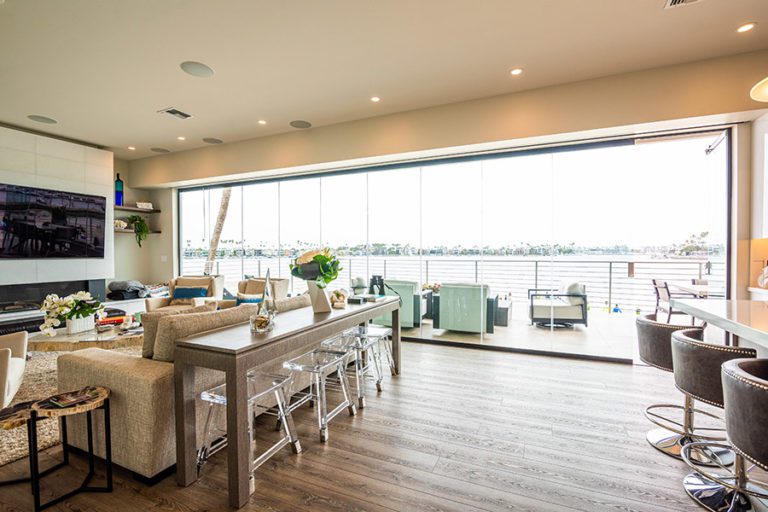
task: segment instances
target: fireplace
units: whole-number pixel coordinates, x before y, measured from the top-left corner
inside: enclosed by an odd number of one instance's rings
[[[43,301],[48,294],[56,294],[60,296],[64,296],[84,290],[90,292],[96,300],[105,301],[105,284],[104,279],[98,280],[84,280],[57,282],[10,285],[0,286],[0,335],[23,330],[37,331],[44,315],[39,310]]]

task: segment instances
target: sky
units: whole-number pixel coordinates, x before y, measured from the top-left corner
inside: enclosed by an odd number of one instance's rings
[[[704,150],[718,138],[712,134],[625,146],[398,169],[239,186],[234,187],[222,239],[244,240],[247,246],[258,247],[297,246],[335,246],[371,243],[409,244],[415,247],[457,246],[498,247],[522,244],[575,244],[581,246],[610,246],[620,244],[636,247],[678,244],[694,233],[710,231],[710,243],[726,243],[726,152],[724,142],[709,156]],[[221,189],[181,192],[182,245],[189,239],[193,247],[207,247],[221,197]]]

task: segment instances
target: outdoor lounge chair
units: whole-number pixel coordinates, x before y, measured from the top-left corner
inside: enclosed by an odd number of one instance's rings
[[[575,324],[588,325],[587,297],[585,285],[578,283],[572,283],[558,290],[550,289],[528,289],[530,321],[532,325],[545,326],[571,327]]]

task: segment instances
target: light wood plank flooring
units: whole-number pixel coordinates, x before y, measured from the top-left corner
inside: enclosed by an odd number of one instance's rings
[[[649,425],[641,413],[645,404],[681,402],[670,375],[648,367],[589,362],[410,343],[403,346],[403,375],[385,380],[383,393],[369,398],[368,406],[352,419],[343,413],[332,422],[329,443],[319,444],[312,410],[303,407],[295,416],[305,453],[295,457],[286,448],[257,471],[257,489],[245,511],[566,511],[662,511],[697,510],[681,488],[680,481],[688,471],[684,465],[655,451],[643,439]],[[152,487],[142,485],[120,470],[116,473],[115,493],[78,495],[55,510],[102,512],[145,510],[188,511],[228,510],[226,494],[226,455],[221,451],[204,467],[201,479],[189,488],[177,487],[173,476]],[[31,502],[27,485],[0,488],[0,510],[30,510]],[[44,479],[45,499],[77,482],[80,477],[70,468]],[[0,480],[27,471],[25,462],[0,468]],[[264,418],[258,435],[265,440],[271,437],[272,418]],[[52,448],[42,456],[43,465],[60,455],[60,448]],[[75,468],[86,469],[83,460],[75,456]]]

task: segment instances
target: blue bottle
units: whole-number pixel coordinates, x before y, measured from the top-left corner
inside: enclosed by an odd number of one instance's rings
[[[120,175],[118,172],[115,182],[115,206],[122,206],[124,199],[124,185],[123,180],[120,179]]]

